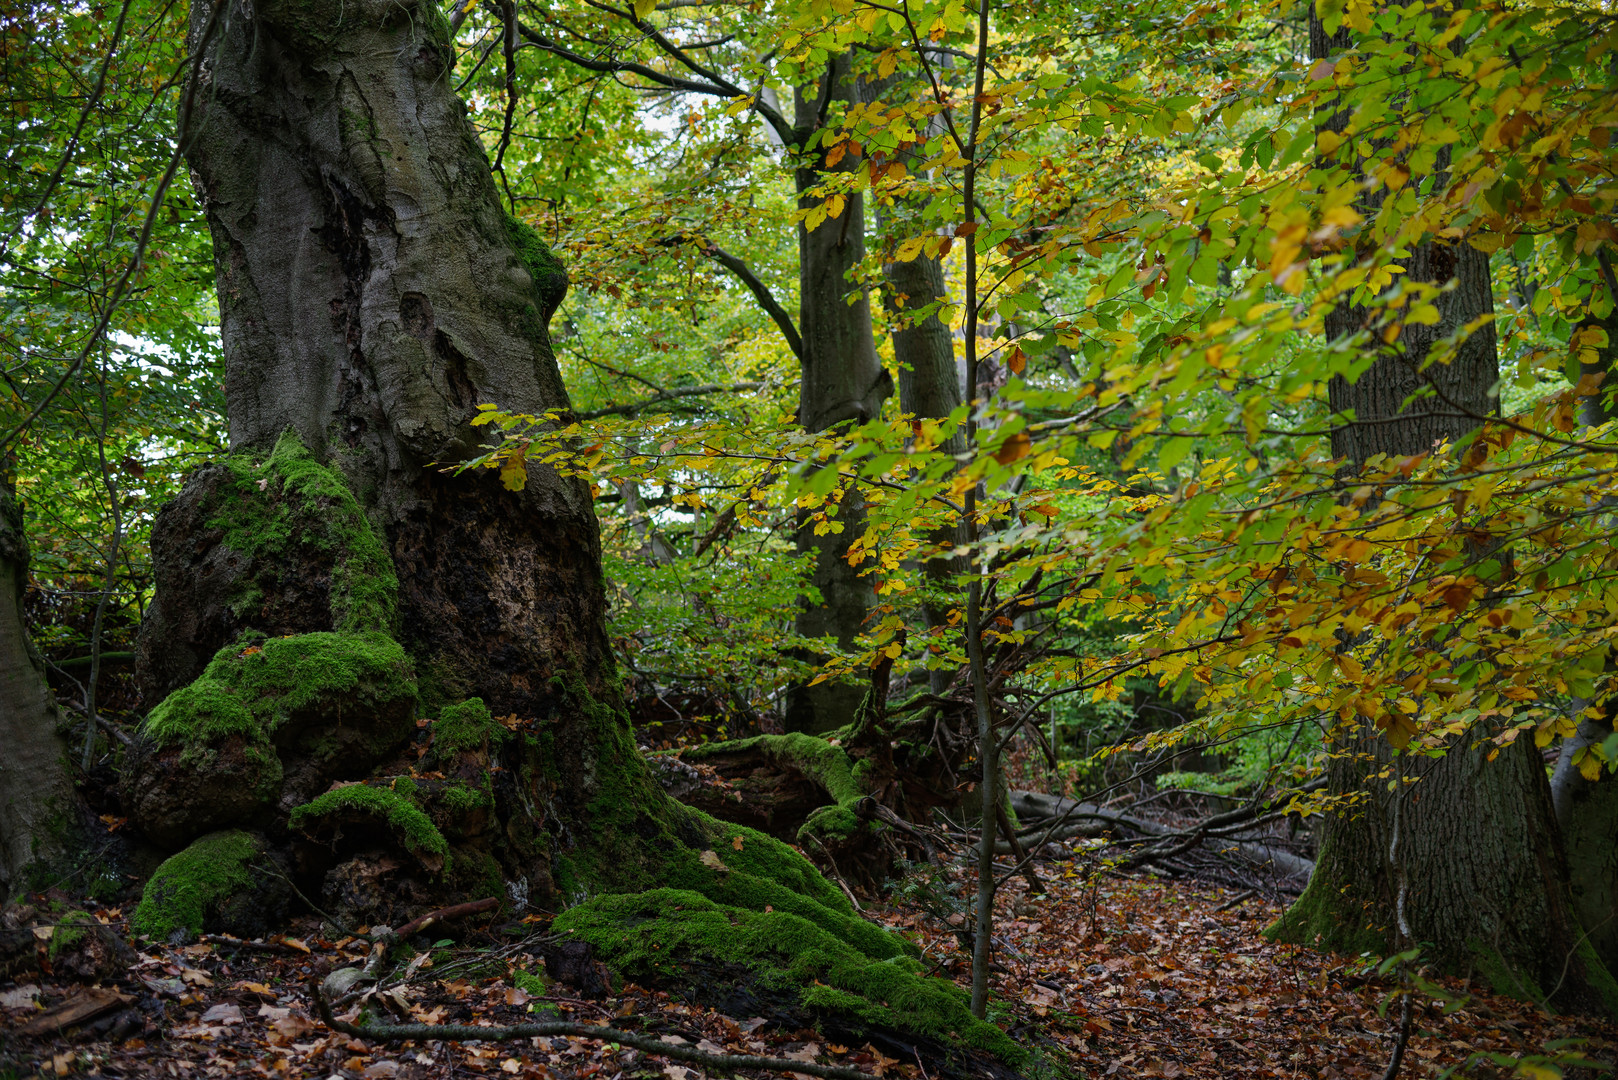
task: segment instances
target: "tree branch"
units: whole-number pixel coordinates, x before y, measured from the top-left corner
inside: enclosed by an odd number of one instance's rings
[[[637,402],[607,406],[599,409],[579,412],[575,414],[578,420],[583,421],[614,415],[634,415],[651,406],[680,398],[718,393],[739,393],[761,388],[766,384],[760,380],[729,385],[712,384],[663,390],[651,397]]]
[[[785,338],[794,356],[801,360],[803,353],[802,339],[790,315],[776,299],[770,289],[756,275],[745,262],[709,241],[700,241],[702,251],[736,276],[749,290],[764,310],[776,324]]]

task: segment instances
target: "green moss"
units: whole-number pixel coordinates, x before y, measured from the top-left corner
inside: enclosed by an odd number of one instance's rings
[[[263,727],[245,701],[225,685],[204,677],[175,691],[151,710],[146,722],[146,732],[158,745],[187,744],[218,741],[238,735],[251,741],[262,740],[265,734]]]
[[[332,720],[342,720],[345,713],[357,719],[369,708],[409,700],[412,714],[416,688],[409,659],[397,642],[381,632],[341,633],[323,632],[264,640],[261,645],[233,645],[220,651],[197,680],[166,698],[150,714],[144,732],[158,745],[193,745],[240,733],[251,739],[269,738],[291,715],[315,711]]]
[[[1391,941],[1387,935],[1368,925],[1365,910],[1345,893],[1342,888],[1328,883],[1324,875],[1316,874],[1303,892],[1279,919],[1263,931],[1263,936],[1271,941],[1304,945],[1349,955],[1383,955],[1390,951]]]
[[[783,735],[764,735],[742,740],[709,744],[683,750],[680,757],[696,762],[716,755],[758,750],[767,757],[796,769],[827,792],[834,804],[815,810],[805,821],[798,833],[799,843],[810,843],[816,840],[847,840],[862,830],[881,827],[874,823],[862,821],[854,812],[854,805],[871,794],[873,765],[870,761],[852,762],[843,748],[822,737],[795,732]]]
[[[445,787],[439,795],[439,804],[451,814],[460,814],[469,813],[490,808],[493,800],[489,794],[458,783],[451,783]]]
[[[471,899],[479,899],[487,897],[501,898],[505,897],[505,878],[499,862],[488,852],[481,849],[462,846],[454,849],[452,883],[455,894]]]
[[[357,784],[334,789],[293,810],[288,823],[293,828],[309,833],[331,817],[364,817],[386,824],[403,845],[430,868],[441,866],[448,851],[447,842],[429,818],[402,795],[390,789]]]
[[[53,960],[63,951],[71,949],[82,943],[95,924],[94,918],[86,912],[78,910],[70,910],[58,918],[47,947],[47,955]]]
[[[456,753],[485,751],[500,743],[509,733],[493,717],[481,698],[474,697],[458,704],[443,707],[432,727],[435,756],[445,759]]]
[[[550,988],[544,976],[535,974],[523,969],[517,969],[512,974],[513,985],[535,997],[543,997],[549,992]]]
[[[413,803],[418,803],[420,787],[412,777],[402,776],[393,779],[390,784],[390,788],[397,794]]]
[[[1581,937],[1575,949],[1575,957],[1583,968],[1586,982],[1599,996],[1609,1018],[1618,1022],[1618,982],[1600,958],[1587,935]]]
[[[1478,939],[1468,941],[1468,947],[1478,970],[1485,978],[1495,993],[1525,1001],[1542,1004],[1546,1001],[1546,995],[1529,974],[1515,968],[1492,946]]]
[[[759,911],[718,903],[693,891],[659,889],[637,895],[601,897],[563,913],[552,929],[588,941],[605,962],[628,978],[680,975],[693,960],[718,960],[741,965],[772,990],[796,989],[804,1006],[837,1011],[871,1025],[925,1034],[956,1045],[985,1050],[1015,1065],[1026,1053],[998,1028],[971,1017],[968,995],[950,982],[920,977],[914,959],[901,955],[884,959],[872,957],[829,930],[791,911]]]
[[[207,834],[164,862],[145,886],[142,899],[131,917],[130,927],[135,933],[161,940],[180,928],[194,935],[202,930],[206,912],[239,891],[250,889],[253,884],[252,863],[264,855],[261,841],[246,832],[233,830]]]
[[[395,623],[398,585],[393,563],[380,537],[370,524],[340,472],[317,461],[291,430],[282,435],[269,455],[259,462],[245,455],[233,455],[224,461],[234,478],[233,488],[208,523],[225,530],[224,544],[246,555],[283,551],[294,543],[306,543],[333,554],[330,589],[332,627],[339,631],[390,631]],[[238,608],[252,597],[237,597]]]
[[[532,279],[540,297],[544,316],[548,317],[564,297],[568,284],[565,268],[545,243],[536,230],[507,211],[502,211],[507,235],[520,260]]]

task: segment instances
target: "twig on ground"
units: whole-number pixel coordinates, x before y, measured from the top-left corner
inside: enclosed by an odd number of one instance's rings
[[[1250,888],[1215,908],[1215,912],[1224,912],[1233,909],[1257,894],[1258,890]]]
[[[328,1028],[353,1037],[381,1042],[432,1040],[500,1042],[541,1037],[567,1036],[596,1039],[674,1060],[690,1062],[712,1070],[764,1069],[784,1073],[798,1073],[830,1080],[869,1080],[869,1074],[852,1068],[754,1055],[714,1054],[686,1046],[667,1043],[655,1037],[612,1028],[559,1021],[501,1027],[438,1024],[356,1025],[335,1018],[317,980],[310,980],[309,989],[318,1014]]]
[[[492,897],[444,908],[423,915],[405,924],[394,932],[395,936],[402,939],[424,930],[438,922],[494,910],[499,906],[499,898]]]

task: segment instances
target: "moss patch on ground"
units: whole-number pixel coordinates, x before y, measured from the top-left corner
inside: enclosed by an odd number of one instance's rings
[[[435,872],[443,868],[449,848],[446,840],[430,819],[405,796],[389,788],[354,784],[334,789],[293,810],[289,822],[292,828],[311,834],[324,827],[335,826],[346,820],[368,820],[386,826],[400,843],[429,869]]]
[[[691,890],[657,889],[645,893],[601,897],[567,911],[556,920],[552,930],[588,941],[602,960],[628,978],[679,976],[692,961],[721,961],[746,967],[767,989],[795,989],[804,1007],[832,1010],[870,1025],[922,1034],[950,1044],[989,1052],[1014,1065],[1025,1059],[1026,1052],[997,1027],[972,1017],[967,994],[950,982],[920,976],[921,963],[902,951],[885,958],[874,958],[830,930],[792,912],[754,910],[716,902]]]
[[[189,847],[166,860],[147,882],[140,902],[131,917],[130,928],[136,933],[161,941],[178,929],[194,935],[201,932],[209,912],[252,890],[256,879],[251,865],[266,856],[263,841],[239,829],[208,834],[194,841]]]

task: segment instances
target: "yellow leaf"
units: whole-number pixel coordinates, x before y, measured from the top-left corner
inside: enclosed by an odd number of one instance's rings
[[[744,846],[744,839],[742,835],[738,835],[732,839],[732,847],[738,851],[742,851]]]
[[[527,476],[524,449],[519,449],[506,458],[500,469],[500,478],[505,488],[512,491],[520,491],[525,487]]]
[[[656,4],[656,0],[634,0],[634,12],[637,19],[643,20],[655,10]]]
[[[1602,763],[1597,757],[1586,749],[1576,763],[1583,778],[1591,782],[1599,781],[1602,771]]]

